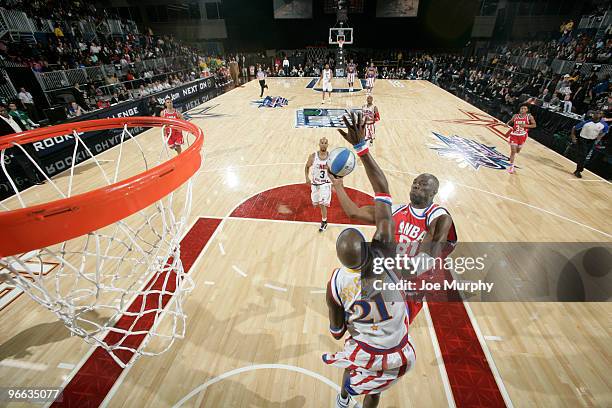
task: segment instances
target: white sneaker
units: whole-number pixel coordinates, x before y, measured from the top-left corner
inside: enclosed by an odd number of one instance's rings
[[[335,407],[338,408],[349,408],[351,400],[351,396],[349,395],[346,401],[343,401],[340,393],[337,395]]]
[[[354,402],[353,408],[362,408],[362,405],[358,402],[356,402],[349,394],[347,401],[342,401],[341,396],[341,394],[338,394],[336,399],[336,403],[335,408],[346,408],[350,407],[351,403]]]

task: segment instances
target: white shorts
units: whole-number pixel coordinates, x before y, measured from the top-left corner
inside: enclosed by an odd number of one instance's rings
[[[355,82],[355,78],[356,74],[354,72],[352,73],[348,73],[347,76],[347,82],[349,83],[353,83]]]
[[[333,88],[331,82],[323,82],[323,87],[322,85],[323,92],[332,92],[333,90]]]
[[[375,79],[374,77],[368,77],[366,80],[366,87],[369,88],[373,88]]]
[[[332,186],[330,182],[326,184],[316,185],[311,185],[311,198],[313,205],[323,205],[329,207],[331,202],[332,190]]]

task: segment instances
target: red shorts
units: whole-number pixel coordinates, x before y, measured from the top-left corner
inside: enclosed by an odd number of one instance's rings
[[[509,138],[509,143],[512,144],[520,146],[524,144],[525,143],[527,139],[527,135],[526,133],[522,135],[517,135],[513,133],[510,133]]]
[[[182,131],[173,129],[170,130],[170,135],[168,139],[168,144],[170,147],[174,146],[183,145],[184,143]]]

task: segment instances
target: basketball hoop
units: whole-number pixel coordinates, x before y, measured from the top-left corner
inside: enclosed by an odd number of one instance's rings
[[[184,235],[191,206],[191,178],[200,167],[203,133],[195,124],[179,120],[151,117],[134,117],[84,121],[27,131],[0,139],[0,176],[6,177],[15,194],[0,203],[0,277],[19,287],[33,299],[56,314],[69,330],[91,344],[103,347],[121,367],[131,364],[142,355],[156,355],[168,350],[175,339],[184,337],[186,317],[182,309],[184,296],[193,288],[193,281],[184,271],[180,256],[180,239]],[[64,176],[49,178],[22,145],[60,136],[74,139],[72,158]],[[9,172],[5,162],[8,148],[17,154],[23,153],[48,184],[20,192],[16,185],[16,175]],[[182,131],[189,145],[179,156],[169,151],[165,130]],[[92,132],[99,137],[101,131],[106,144],[111,138],[117,146],[104,152],[102,158],[93,155]],[[134,137],[129,128],[161,128],[161,136],[151,142],[151,133]]]
[[[343,49],[343,45],[345,41],[341,39],[338,39],[338,44],[340,49]]]

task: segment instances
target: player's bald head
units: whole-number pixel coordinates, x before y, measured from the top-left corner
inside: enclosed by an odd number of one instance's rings
[[[417,176],[422,178],[431,184],[431,185],[435,191],[437,193],[439,186],[439,181],[435,175],[428,173],[423,173],[419,176]]]
[[[365,253],[363,250],[363,245],[366,241],[364,235],[358,230],[354,228],[347,228],[340,233],[337,239],[336,246],[336,250],[338,258],[343,265],[348,268],[357,269],[363,265],[365,260]]]
[[[319,147],[321,151],[326,151],[328,146],[328,140],[326,137],[322,137],[319,141]]]

